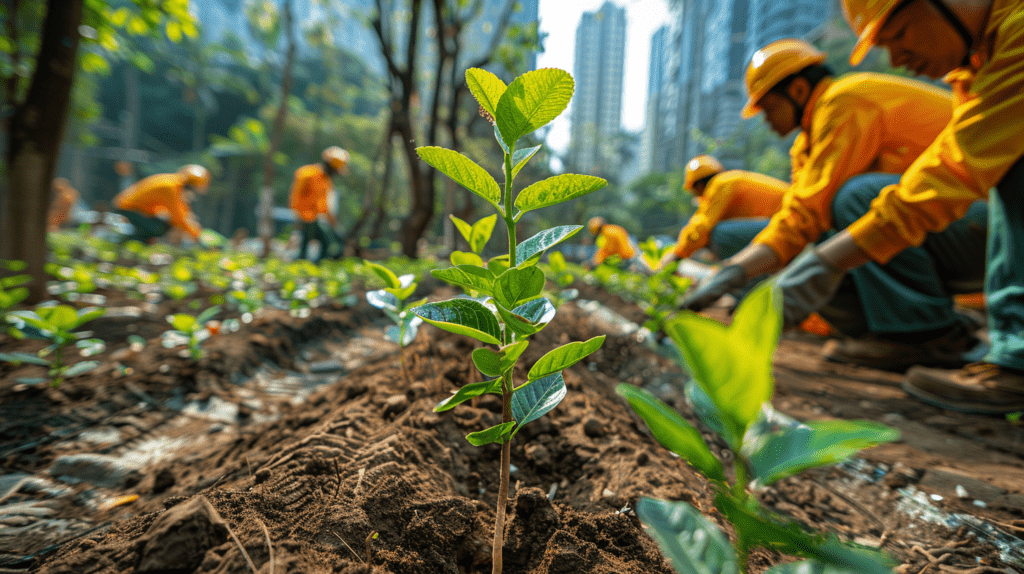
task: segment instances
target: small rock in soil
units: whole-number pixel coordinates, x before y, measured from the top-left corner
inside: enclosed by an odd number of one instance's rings
[[[86,453],[81,453],[63,456],[57,459],[49,469],[49,474],[65,482],[73,483],[86,482],[100,487],[117,488],[122,487],[137,470],[120,459],[105,455]]]
[[[583,425],[583,430],[585,435],[591,438],[600,438],[606,435],[606,430],[602,422],[595,418],[588,418]]]
[[[391,414],[399,414],[405,411],[409,406],[409,399],[403,394],[397,394],[389,397],[385,402],[384,416]]]
[[[228,526],[204,496],[198,496],[185,503],[174,506],[154,521],[148,532],[139,539],[142,549],[141,557],[136,573],[179,573],[192,572],[201,562],[207,551],[225,542],[228,536]]]

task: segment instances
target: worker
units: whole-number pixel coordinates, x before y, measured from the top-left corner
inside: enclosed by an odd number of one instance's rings
[[[1024,411],[1024,259],[1019,251],[1024,242],[1024,212],[1021,208],[1024,183],[1024,6],[1023,0],[843,0],[843,12],[858,38],[849,61],[859,63],[873,44],[887,47],[891,63],[934,78],[942,76],[953,86],[955,106],[950,123],[899,180],[884,188],[865,215],[809,253],[783,274],[784,307],[793,320],[826,302],[846,271],[891,261],[959,219],[979,199],[988,198],[988,246],[985,283],[990,349],[984,359],[956,370],[915,367],[903,379],[903,390],[923,401],[954,411],[1000,414]]]
[[[601,265],[610,257],[614,256],[628,265],[636,255],[637,251],[627,232],[623,227],[608,223],[603,217],[595,216],[588,221],[588,230],[596,237],[595,242],[597,249],[591,260],[593,266]]]
[[[684,189],[693,194],[698,203],[697,209],[679,235],[675,247],[663,256],[657,267],[661,268],[674,261],[690,257],[695,251],[706,246],[718,259],[726,259],[748,245],[753,238],[766,226],[771,216],[781,208],[782,199],[789,188],[788,183],[760,174],[735,170],[726,171],[717,159],[709,155],[700,155],[688,162],[685,172]]]
[[[114,199],[114,205],[118,213],[126,217],[135,230],[129,238],[150,243],[167,233],[172,227],[180,230],[194,241],[198,242],[202,229],[189,205],[192,191],[205,195],[211,179],[209,171],[201,165],[191,164],[182,167],[175,173],[151,175],[131,185],[118,194]]]
[[[48,231],[53,232],[57,231],[66,223],[74,205],[79,200],[79,193],[71,184],[69,180],[65,178],[54,178],[52,185],[52,197],[48,217]]]
[[[952,117],[950,92],[915,80],[870,73],[852,73],[836,80],[823,62],[826,55],[806,42],[787,38],[770,44],[754,53],[745,76],[749,97],[742,114],[746,118],[762,112],[771,129],[783,137],[797,128],[801,131],[791,148],[792,184],[781,209],[752,243],[724,263],[720,270],[697,287],[683,304],[692,311],[708,306],[722,295],[740,290],[750,278],[780,270],[809,245],[845,228],[865,213],[882,188],[897,181],[939,134]],[[980,352],[978,339],[972,333],[978,326],[956,312],[951,293],[976,291],[982,280],[987,211],[983,202],[976,203],[958,224],[882,265],[874,264],[857,269],[816,309],[834,329],[848,338],[829,341],[822,349],[825,359],[898,371],[920,364],[962,366]]]
[[[310,240],[317,239],[320,243],[320,259],[326,255],[330,246],[341,241],[334,229],[337,225],[336,210],[336,192],[331,178],[335,175],[348,173],[349,153],[338,146],[331,146],[322,151],[322,162],[303,166],[296,170],[290,192],[290,208],[295,211],[296,219],[300,223],[302,236],[297,259],[308,259],[308,248]]]

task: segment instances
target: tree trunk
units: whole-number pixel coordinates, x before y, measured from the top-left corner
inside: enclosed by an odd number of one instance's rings
[[[77,62],[76,57],[79,41],[78,28],[82,19],[83,0],[52,0],[48,3],[42,30],[40,48],[30,86],[25,100],[15,107],[10,123],[7,163],[9,171],[6,189],[0,190],[0,259],[26,261],[26,271],[31,277],[29,302],[36,302],[45,298],[46,223],[50,199],[50,188],[59,155]]]
[[[386,217],[386,209],[389,192],[390,177],[392,172],[393,143],[392,138],[395,132],[392,123],[392,128],[388,131],[388,136],[385,142],[385,148],[384,171],[381,182],[380,191],[375,209],[375,218],[370,230],[369,236],[372,240],[381,237],[383,224]]]
[[[238,189],[241,169],[241,165],[244,159],[238,156],[229,159],[228,178],[228,185],[224,201],[222,202],[223,210],[220,216],[219,228],[226,237],[231,237],[234,231],[237,189]]]
[[[355,242],[355,251],[359,252],[358,240],[362,229],[369,220],[378,202],[374,202],[375,197],[386,195],[386,189],[389,173],[389,165],[391,154],[386,149],[390,149],[392,136],[394,132],[393,125],[389,123],[384,132],[381,144],[377,148],[373,159],[371,163],[372,169],[371,175],[368,179],[362,207],[362,212],[349,229],[348,234],[348,242]],[[385,172],[382,179],[383,184],[379,184],[377,176],[377,167],[381,154],[385,154]],[[378,193],[373,194],[376,188]]]

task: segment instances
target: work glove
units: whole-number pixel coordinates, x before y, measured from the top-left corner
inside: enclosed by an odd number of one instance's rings
[[[748,280],[744,269],[738,265],[730,265],[721,269],[701,282],[683,301],[683,308],[693,311],[701,311],[712,304],[724,295],[735,291],[743,287]]]
[[[783,318],[785,327],[794,327],[800,325],[806,318],[829,302],[835,295],[846,272],[822,258],[816,250],[809,250],[798,257],[777,276],[776,283],[783,295]]]

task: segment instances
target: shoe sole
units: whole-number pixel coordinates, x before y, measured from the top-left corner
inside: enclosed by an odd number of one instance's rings
[[[895,364],[890,361],[873,361],[869,359],[859,358],[854,358],[840,355],[824,354],[821,356],[826,360],[834,363],[871,368],[890,372],[903,373],[914,366],[921,366],[939,368],[958,369],[969,363],[965,360],[955,361],[933,361],[910,362]]]
[[[1003,415],[1024,412],[1024,395],[1012,402],[999,404],[973,402],[969,401],[956,401],[918,389],[907,381],[904,381],[901,386],[904,391],[925,403],[952,411],[969,414],[992,414]]]

